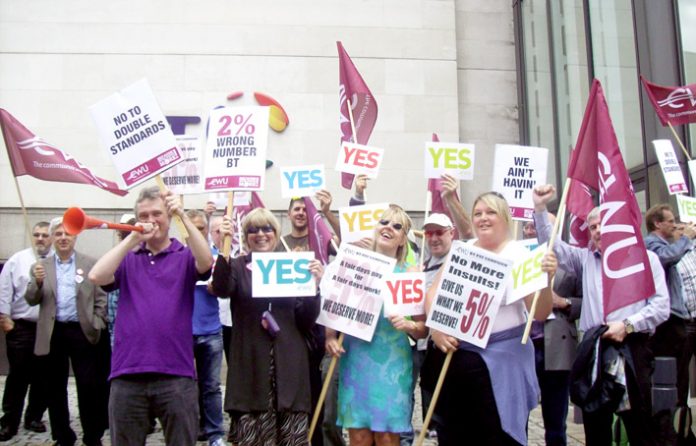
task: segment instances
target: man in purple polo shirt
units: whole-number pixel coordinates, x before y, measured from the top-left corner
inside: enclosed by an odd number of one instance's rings
[[[111,390],[109,404],[111,444],[126,445],[143,445],[150,426],[149,413],[158,417],[163,427],[166,444],[195,445],[198,432],[198,401],[193,358],[192,331],[192,319],[194,288],[197,280],[207,280],[213,261],[207,242],[183,211],[178,197],[169,191],[162,193],[155,186],[141,190],[135,206],[137,225],[143,227],[143,233],[133,232],[101,258],[89,273],[89,279],[109,291],[120,289],[119,312],[116,320],[111,370]],[[189,234],[188,248],[169,236],[170,216],[180,216]]]

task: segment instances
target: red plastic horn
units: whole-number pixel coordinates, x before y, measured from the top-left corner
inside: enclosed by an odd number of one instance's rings
[[[67,209],[63,216],[63,225],[67,233],[71,235],[76,235],[86,229],[112,229],[117,230],[142,232],[143,228],[138,226],[123,224],[109,222],[88,216],[80,207],[73,207],[68,209]]]

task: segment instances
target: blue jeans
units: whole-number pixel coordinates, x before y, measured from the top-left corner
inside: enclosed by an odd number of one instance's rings
[[[197,369],[200,419],[200,426],[210,443],[224,436],[222,402],[222,395],[220,384],[221,363],[223,352],[223,342],[222,331],[216,334],[208,335],[194,335],[194,355]]]

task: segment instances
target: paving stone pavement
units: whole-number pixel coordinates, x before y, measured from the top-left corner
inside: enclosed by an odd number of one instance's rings
[[[52,445],[50,432],[39,434],[25,430],[21,426],[18,434],[12,439],[6,442],[0,442],[0,445],[35,446]],[[529,429],[529,446],[541,446],[545,445],[543,425],[540,409],[536,408],[530,416]],[[81,438],[81,428],[79,423],[76,393],[74,378],[70,377],[69,382],[69,399],[72,421],[71,425],[77,434],[78,438]],[[575,424],[572,420],[573,412],[571,407],[568,422],[568,446],[575,446],[584,445],[584,436],[582,425]],[[148,437],[146,445],[151,446],[161,446],[166,445],[159,424],[156,432]],[[416,392],[416,401],[415,414],[420,414],[421,410],[419,392]],[[422,425],[420,417],[414,417],[414,425],[417,435]],[[427,439],[423,442],[425,446],[437,446],[437,440]],[[107,432],[103,441],[104,446],[111,445]],[[0,387],[4,388],[5,376],[0,376]],[[48,415],[44,415],[44,421],[48,428]],[[198,442],[197,446],[206,446],[206,442]],[[230,426],[227,419],[225,425]]]

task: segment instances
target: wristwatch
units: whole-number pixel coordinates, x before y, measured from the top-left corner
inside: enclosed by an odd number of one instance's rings
[[[623,320],[623,324],[624,324],[627,335],[635,332],[635,328],[634,326],[628,318]]]

